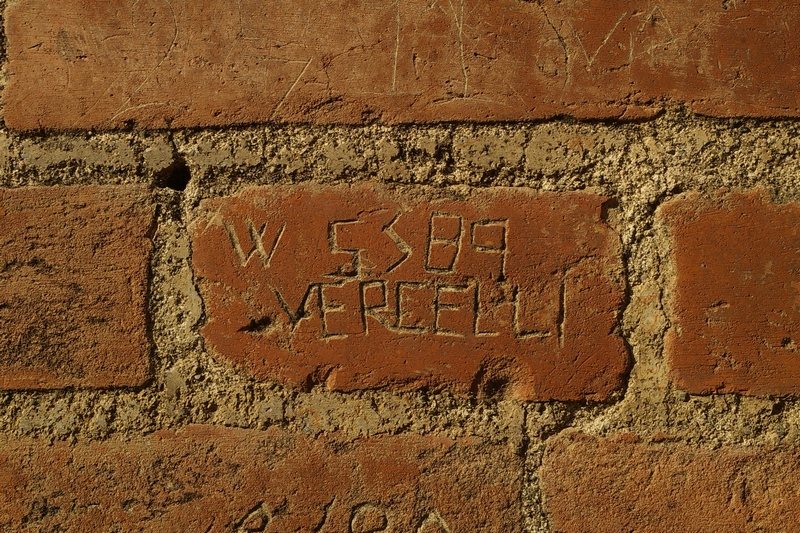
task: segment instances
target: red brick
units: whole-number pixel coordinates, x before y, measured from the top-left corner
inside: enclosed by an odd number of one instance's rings
[[[150,375],[150,343],[147,332],[147,300],[149,259],[152,248],[150,237],[154,222],[154,208],[147,188],[136,186],[84,186],[13,189],[0,189],[0,389],[40,389],[70,387],[110,387],[143,385]]]
[[[49,445],[40,441],[4,439],[0,451],[0,529],[47,531],[134,531],[200,533],[239,531],[285,532],[290,531],[348,532],[395,531],[443,532],[447,531],[522,532],[520,493],[522,461],[507,445],[486,445],[475,439],[453,440],[412,436],[379,437],[343,445],[272,430],[265,432],[195,426],[178,433],[163,432],[131,440]]]
[[[800,516],[797,512],[800,501],[797,486],[800,481],[800,454],[797,449],[725,447],[715,450],[705,450],[677,443],[657,444],[637,443],[635,439],[616,438],[612,439],[589,437],[580,433],[558,437],[549,441],[540,474],[541,484],[553,531],[564,533],[614,533],[633,531],[640,533],[685,532],[713,532],[774,533],[800,530]]]
[[[619,238],[600,217],[605,198],[586,193],[538,194],[519,189],[501,188],[476,192],[463,199],[426,199],[420,191],[403,193],[374,185],[330,186],[306,185],[251,188],[238,196],[205,201],[194,225],[193,264],[209,318],[201,333],[215,352],[262,378],[306,387],[319,383],[343,391],[387,387],[398,389],[448,387],[457,391],[488,392],[505,388],[515,397],[542,400],[606,399],[621,386],[630,361],[616,325],[624,294]]]
[[[800,43],[792,28],[800,24],[800,5],[774,0],[747,2],[663,1],[583,0],[530,2],[515,0],[431,2],[424,0],[297,0],[221,2],[217,0],[108,0],[31,0],[11,3],[6,12],[10,82],[4,94],[6,123],[15,129],[61,129],[139,127],[189,127],[272,121],[330,123],[528,120],[556,116],[637,118],[654,114],[664,103],[683,104],[698,112],[714,115],[800,116],[798,90],[800,71],[786,67],[800,63]]]
[[[797,363],[800,325],[800,305],[797,297],[800,239],[800,204],[775,205],[758,191],[705,198],[693,193],[667,204],[660,211],[660,217],[668,226],[672,239],[675,285],[670,305],[673,326],[667,336],[666,351],[670,362],[672,375],[678,386],[692,393],[735,392],[756,395],[792,395],[800,393],[800,367]]]

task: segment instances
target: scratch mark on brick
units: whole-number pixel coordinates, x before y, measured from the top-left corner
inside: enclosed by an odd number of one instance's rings
[[[643,33],[647,25],[651,24],[655,25],[658,21],[657,14],[660,15],[660,19],[663,20],[664,25],[669,35],[669,39],[665,41],[656,43],[646,48],[645,51],[650,57],[652,62],[655,50],[661,47],[670,45],[676,41],[676,37],[666,16],[662,9],[657,5],[639,27],[639,33]]]
[[[458,36],[459,50],[460,60],[463,78],[463,82],[462,97],[468,97],[468,73],[465,62],[464,53],[463,33],[464,11],[464,0],[460,0],[460,17],[457,12],[452,0],[448,0],[456,25]]]
[[[203,227],[200,233],[202,235],[213,225],[219,225],[224,226],[224,222],[222,218],[221,212],[223,207],[224,206],[220,205],[211,217],[209,217],[208,221]]]
[[[295,80],[277,104],[270,116],[270,120],[273,120],[276,115],[289,96],[296,87],[312,62],[314,58],[310,58],[306,63],[304,67]]]
[[[241,0],[236,0],[238,16],[239,20],[239,29],[238,36],[240,37],[244,37],[244,28],[242,11]]]
[[[170,107],[181,110],[185,108],[178,105],[167,102],[163,102],[157,101],[155,102],[148,102],[140,104],[133,106],[129,106],[123,109],[111,116],[108,120],[108,122],[112,122],[121,115],[129,112],[149,107],[156,106],[163,106]]]
[[[600,45],[590,57],[576,30],[568,20],[567,23],[570,27],[580,47],[587,62],[586,70],[590,70],[600,52],[605,46],[622,21],[627,15],[627,11],[622,13],[610,31],[606,35]]]
[[[168,58],[177,45],[179,32],[177,17],[173,6],[170,0],[161,0],[168,6],[173,20],[174,32],[172,41],[170,45],[155,67],[150,70],[143,81],[134,89],[128,97],[118,109],[106,122],[112,122],[122,114],[131,110],[140,108],[142,106],[127,107],[131,101],[151,79],[153,75],[157,72]],[[131,7],[131,15],[134,10],[141,0],[135,0]],[[154,102],[146,105],[156,105]]]
[[[553,30],[564,53],[566,73],[561,92],[564,94],[571,81],[571,76],[572,66],[571,59],[566,41],[551,19],[547,11],[542,3],[538,3],[538,4],[542,11],[547,22]]]
[[[392,93],[396,92],[396,87],[397,69],[399,52],[400,36],[401,23],[400,16],[400,0],[396,0],[395,4],[396,8],[396,21],[395,44],[394,61],[393,65],[392,84]]]

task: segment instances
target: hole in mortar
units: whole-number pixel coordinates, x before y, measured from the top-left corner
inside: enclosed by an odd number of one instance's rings
[[[163,182],[163,186],[178,191],[184,191],[191,179],[191,175],[188,165],[181,159],[176,159],[166,172]]]

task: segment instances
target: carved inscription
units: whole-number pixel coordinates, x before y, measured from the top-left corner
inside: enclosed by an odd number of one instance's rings
[[[265,531],[270,521],[271,515],[272,514],[268,506],[262,502],[250,510],[239,522],[236,532],[239,533],[252,533]]]
[[[460,337],[470,336],[497,336],[505,333],[521,338],[544,338],[556,334],[563,346],[563,309],[564,280],[562,275],[558,312],[554,314],[559,320],[538,329],[526,329],[525,323],[530,321],[536,295],[526,288],[513,284],[506,279],[505,268],[509,223],[508,219],[465,221],[462,216],[432,211],[429,217],[428,232],[424,248],[425,260],[424,271],[415,279],[392,279],[389,275],[411,256],[415,250],[392,228],[404,214],[399,210],[387,224],[380,223],[382,212],[366,214],[363,219],[335,220],[328,223],[328,252],[336,258],[346,256],[334,270],[321,276],[328,280],[309,283],[297,308],[291,306],[278,288],[270,286],[293,331],[308,314],[311,298],[316,299],[315,307],[319,311],[320,338],[328,339],[370,334],[370,328],[380,327],[397,334],[429,334]],[[240,237],[233,222],[223,222],[233,251],[242,267],[247,267],[253,257],[258,256],[267,270],[289,222],[263,223],[258,228],[248,216],[239,225],[245,228],[247,237]],[[488,255],[477,259],[486,270],[465,275],[458,270],[458,262],[462,252],[462,241],[467,249],[463,253]],[[466,224],[469,234],[463,232]]]
[[[613,332],[623,291],[615,272],[620,266],[617,238],[599,218],[603,198],[587,194],[537,195],[507,188],[484,192],[463,200],[415,200],[371,186],[341,187],[255,188],[236,198],[206,202],[207,216],[196,225],[194,262],[211,318],[203,333],[221,355],[244,361],[264,378],[283,378],[302,385],[323,381],[330,387],[344,390],[401,383],[425,386],[437,383],[455,383],[457,388],[481,388],[481,378],[509,384],[513,381],[518,394],[540,396],[539,373],[559,368],[574,381],[588,363],[586,378],[593,382],[589,395],[606,394],[615,388],[628,361],[620,338]]]
[[[554,323],[549,329],[529,331],[520,326],[520,316],[526,316],[528,309],[519,307],[529,298],[521,295],[526,289],[508,282],[505,276],[506,244],[509,220],[467,221],[470,232],[469,239],[463,231],[464,217],[432,212],[424,248],[425,260],[424,270],[413,279],[395,279],[391,274],[415,252],[392,227],[404,214],[399,211],[387,226],[371,228],[390,236],[391,243],[367,231],[369,222],[362,220],[337,220],[329,223],[329,252],[334,255],[348,255],[347,259],[324,277],[333,281],[310,283],[298,310],[290,308],[280,291],[272,287],[293,330],[300,325],[300,317],[307,317],[309,295],[317,298],[321,339],[346,338],[351,335],[369,335],[379,327],[397,334],[436,335],[463,337],[468,335],[494,336],[506,333],[519,337],[548,337],[560,326]],[[479,259],[486,271],[467,274],[459,272],[458,262],[462,252],[462,241],[466,241],[466,253],[489,255]],[[253,253],[261,248],[253,245]],[[271,257],[273,249],[263,257]],[[563,317],[563,308],[556,314]],[[284,221],[279,228],[287,227]]]
[[[350,526],[350,533],[374,533],[382,531],[386,531],[389,526],[389,521],[387,515],[387,510],[381,505],[370,503],[363,503],[353,508],[351,513]]]
[[[452,439],[411,434],[383,436],[344,441],[329,432],[314,437],[275,428],[256,430],[190,425],[177,432],[163,430],[121,442],[112,440],[45,445],[32,438],[6,438],[0,442],[0,518],[4,531],[117,531],[235,533],[522,533],[523,527],[521,490],[524,459],[512,443],[494,443],[475,437]]]
[[[10,0],[3,16],[7,39],[8,83],[3,92],[5,126],[24,131],[150,128],[188,128],[260,123],[365,124],[526,121],[566,115],[581,119],[651,118],[665,107],[676,105],[711,116],[800,117],[797,95],[800,72],[787,66],[800,63],[800,48],[794,28],[800,25],[800,5],[791,1],[720,0],[713,2],[629,0],[435,0],[350,0],[346,1],[284,0],[102,0],[102,9],[88,9],[86,0]],[[449,251],[444,241],[437,247],[443,260]]]

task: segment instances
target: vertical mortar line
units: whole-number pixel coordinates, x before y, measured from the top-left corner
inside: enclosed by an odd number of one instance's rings
[[[7,68],[9,60],[8,57],[8,39],[7,34],[5,31],[5,13],[7,5],[7,0],[0,0],[0,69],[7,72]],[[4,108],[4,103],[0,99],[0,109]],[[4,125],[4,118],[3,121],[3,126]]]
[[[533,404],[529,403],[523,407],[523,480],[521,496],[525,530],[529,533],[550,533],[550,526],[543,504],[539,476],[544,450],[545,441],[538,437],[534,440],[531,436],[528,422],[531,415],[530,410]]]
[[[658,224],[656,217],[656,212],[665,202],[673,199],[675,195],[668,192],[657,201],[650,215],[650,226],[653,230],[653,238],[655,242],[654,252],[656,256],[653,261],[657,270],[656,283],[658,290],[658,304],[664,317],[665,323],[664,331],[658,335],[656,352],[661,356],[657,358],[657,363],[661,370],[667,377],[667,383],[666,392],[672,389],[669,377],[669,367],[666,361],[666,337],[670,330],[671,324],[670,302],[673,290],[673,283],[675,279],[675,268],[673,262],[673,250],[674,242],[671,238],[667,226],[663,224]]]

